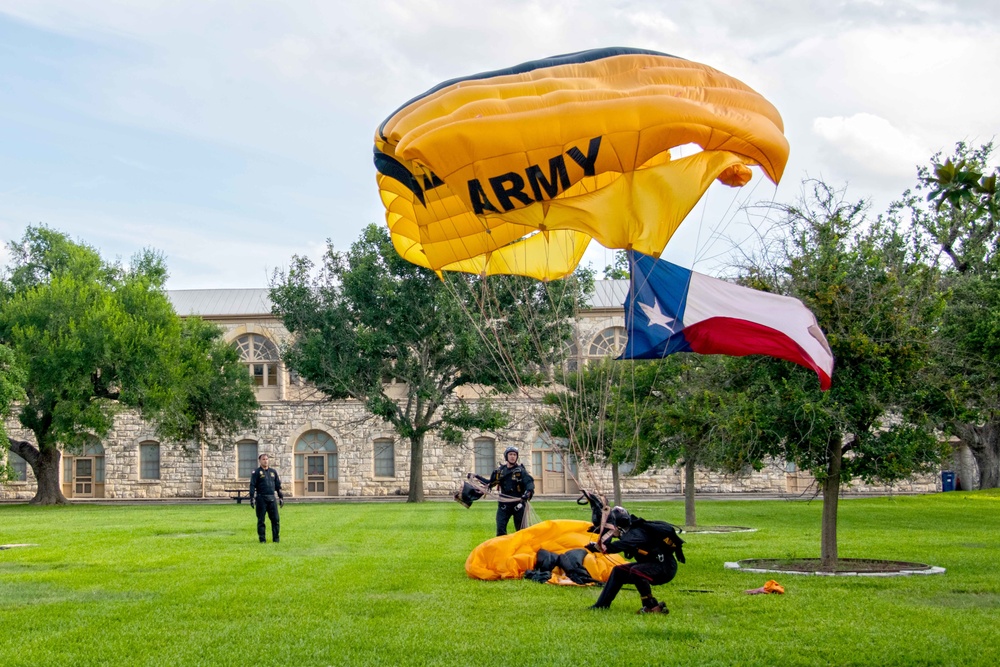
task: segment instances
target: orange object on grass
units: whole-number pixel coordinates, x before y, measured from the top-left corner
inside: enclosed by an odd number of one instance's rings
[[[775,580],[768,580],[763,587],[743,591],[747,594],[772,594],[770,593],[782,594],[786,593],[784,587]]]

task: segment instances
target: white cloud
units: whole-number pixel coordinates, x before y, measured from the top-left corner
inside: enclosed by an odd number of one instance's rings
[[[925,163],[932,152],[919,137],[902,132],[885,119],[869,113],[859,113],[849,117],[839,116],[814,119],[813,130],[826,144],[825,150],[837,159],[845,159],[853,163],[843,172],[867,172],[874,175],[905,178],[913,175],[915,165]]]
[[[703,62],[744,80],[774,103],[784,119],[792,155],[776,197],[795,196],[804,174],[850,183],[851,195],[888,201],[913,183],[914,166],[961,140],[984,142],[999,132],[1000,86],[992,85],[993,63],[1000,61],[1000,16],[993,0],[814,0],[735,3],[725,0],[506,0],[358,0],[269,3],[234,0],[0,0],[0,41],[6,25],[29,26],[12,60],[21,90],[4,89],[6,70],[0,72],[0,117],[36,132],[18,155],[6,144],[0,163],[0,220],[45,221],[90,241],[106,219],[132,220],[148,227],[133,243],[165,248],[176,280],[235,281],[243,272],[255,285],[267,266],[281,265],[293,251],[331,236],[342,249],[369,223],[383,219],[371,162],[371,139],[378,123],[402,103],[444,80],[562,53],[605,46],[646,47]],[[743,202],[772,196],[774,188],[709,191],[709,208],[696,209],[669,250],[701,257],[721,251],[720,235]],[[240,244],[206,257],[204,248],[231,243],[234,220],[252,220],[242,233]],[[588,254],[601,269],[612,255],[598,249]],[[282,245],[268,248],[274,229],[280,229]],[[101,135],[73,151],[87,132]],[[130,240],[99,238],[116,248]],[[52,112],[61,126],[36,111]]]

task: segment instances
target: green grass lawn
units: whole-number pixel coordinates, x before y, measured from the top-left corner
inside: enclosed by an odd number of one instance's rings
[[[494,505],[482,501],[467,511],[456,503],[398,504],[287,504],[282,511],[282,543],[259,545],[249,505],[75,506],[64,508],[0,505],[0,544],[35,543],[36,547],[0,550],[0,665],[508,665],[888,665],[997,665],[1000,653],[1000,494],[958,492],[929,496],[841,500],[839,524],[840,557],[917,561],[948,568],[944,575],[879,578],[747,574],[723,569],[723,562],[749,558],[819,557],[820,501],[701,501],[697,509],[701,525],[742,525],[758,529],[753,533],[685,534],[687,560],[673,582],[653,590],[672,610],[668,616],[637,616],[638,594],[628,586],[607,612],[588,611],[599,589],[545,585],[524,581],[479,582],[466,577],[463,565],[471,549],[492,535]],[[647,518],[682,521],[683,505],[677,502],[634,502],[628,509]],[[535,502],[539,518],[589,519],[589,510],[568,502]],[[743,595],[773,576],[786,587],[786,595]]]

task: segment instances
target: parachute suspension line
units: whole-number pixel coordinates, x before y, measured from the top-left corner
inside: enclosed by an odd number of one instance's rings
[[[496,290],[491,288],[490,277],[485,276],[481,278],[481,286],[479,303],[482,310],[482,316],[486,319],[493,319],[500,320],[508,316],[503,311],[497,296]],[[497,276],[493,283],[499,282],[505,285],[511,300],[512,305],[516,308],[516,312],[528,330],[529,336],[534,341],[533,321],[524,305],[519,302],[520,294],[516,293],[513,287],[514,282],[523,280],[523,277],[511,276]],[[516,377],[516,386],[522,391],[526,388],[519,373],[520,367],[513,357],[513,352],[504,348],[502,340],[497,336],[496,345],[501,352],[501,356],[507,361],[511,374]]]
[[[719,226],[713,227],[706,245],[702,246],[702,232],[705,227],[705,217],[707,213],[707,200],[710,191],[706,192],[701,202],[701,216],[698,222],[694,258],[688,268],[693,271],[696,263],[704,259],[708,250],[719,240],[723,237],[723,233],[732,223],[735,217],[733,207],[740,198],[743,189],[737,188],[734,193]],[[636,428],[633,432],[633,439],[637,460],[640,453],[639,415],[645,412],[655,397],[651,391],[640,397],[636,384],[634,371],[636,362],[632,361],[633,366],[631,390],[634,422]],[[658,363],[655,367],[652,377],[647,380],[650,389],[656,386],[661,373],[665,372],[663,365]],[[761,179],[757,179],[744,199],[748,200],[760,184]],[[636,316],[634,307],[630,309],[631,317]],[[660,262],[663,257],[656,257],[654,262]],[[629,322],[626,327],[630,327],[635,322]],[[771,201],[772,205],[775,199],[773,194]],[[680,483],[683,491],[683,482]]]
[[[480,324],[481,320],[488,320],[488,315],[483,308],[481,301],[476,297],[473,287],[465,276],[461,274],[458,278],[446,277],[444,281],[458,305],[465,314],[467,319],[475,328],[497,368],[503,377],[514,386],[522,389],[520,378],[512,361],[505,357],[505,350],[498,333],[494,327],[485,327],[491,331],[486,331]],[[466,298],[472,298],[478,306],[478,319],[469,309]],[[454,285],[456,281],[469,291],[465,294],[459,294],[459,288]]]
[[[567,469],[570,476],[580,489],[590,488],[606,496],[602,477],[590,463],[606,456],[608,447],[613,445],[616,428],[607,429],[608,407],[614,396],[613,389],[618,369],[617,363],[605,362],[597,369],[597,377],[589,383],[584,382],[584,372],[577,373],[575,386],[573,387],[575,399],[564,391],[561,407],[566,419],[569,450],[564,452],[573,457],[589,482],[586,486],[573,471],[571,461]],[[587,405],[593,405],[596,397],[596,408],[588,411]]]
[[[736,189],[723,215],[719,217],[719,222],[711,227],[711,234],[703,247],[700,236],[704,221],[699,228],[699,238],[696,244],[694,259],[690,268],[694,269],[693,264],[697,263],[706,259],[713,259],[726,252],[731,253],[732,248],[712,254],[714,244],[727,237],[726,233],[735,220],[737,213],[744,208],[764,179],[756,179],[747,193],[742,188]],[[703,219],[706,214],[707,207],[703,205],[702,210]],[[776,193],[776,187],[771,197],[771,203],[773,204]],[[734,245],[733,239],[729,238],[730,246]],[[709,193],[707,192],[703,200],[708,198]],[[736,205],[737,211],[733,210]],[[738,203],[742,198],[742,203]]]
[[[511,377],[511,385],[516,386],[519,390],[523,390],[525,386],[520,375],[520,369],[510,350],[506,348],[496,326],[491,326],[490,329],[493,335],[493,340],[500,360],[507,365],[500,370]],[[489,283],[489,276],[484,275],[479,278],[479,293],[476,301],[479,307],[481,318],[487,322],[500,322],[504,314],[497,312],[488,312],[487,307],[491,300],[491,295]]]
[[[451,277],[445,276],[445,272],[440,272],[442,279],[468,320],[475,328],[500,373],[504,379],[519,390],[523,390],[524,386],[518,372],[518,368],[505,347],[496,327],[490,325],[495,321],[486,310],[488,276],[484,274],[479,277],[481,287],[478,297],[473,289],[474,279],[463,273]],[[447,207],[439,198],[428,196],[428,208],[441,218],[447,217]],[[472,297],[478,308],[478,319],[469,311],[467,299],[462,296]],[[436,177],[429,168],[419,165],[426,181],[431,181]],[[465,237],[458,237],[458,241],[467,252],[469,247]],[[466,295],[460,295],[456,281],[469,291]],[[484,228],[488,227],[487,221],[481,220]]]

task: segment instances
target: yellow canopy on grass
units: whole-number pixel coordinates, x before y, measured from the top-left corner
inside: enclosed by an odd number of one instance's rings
[[[465,565],[466,573],[473,578],[486,580],[509,579],[521,579],[528,570],[534,568],[537,553],[541,548],[559,555],[574,549],[585,548],[588,543],[594,541],[597,536],[586,531],[592,526],[591,522],[575,520],[548,520],[511,534],[490,539],[476,547],[470,554]],[[584,560],[584,565],[593,580],[606,582],[614,566],[627,562],[617,554],[588,554]]]

